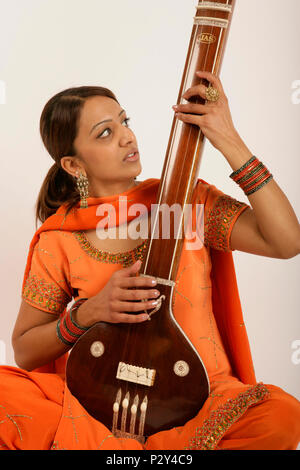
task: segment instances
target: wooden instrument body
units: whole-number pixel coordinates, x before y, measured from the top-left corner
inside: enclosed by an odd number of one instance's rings
[[[67,364],[67,379],[68,387],[90,414],[108,427],[116,436],[133,437],[142,441],[147,436],[159,431],[183,425],[197,414],[209,394],[209,380],[204,366],[198,353],[175,320],[172,311],[172,290],[176,277],[184,240],[183,232],[179,237],[179,230],[170,217],[170,230],[171,238],[153,237],[155,231],[161,231],[159,209],[149,236],[149,242],[140,272],[164,280],[163,284],[157,286],[164,298],[160,308],[149,320],[139,325],[97,323],[80,338],[73,348]],[[177,104],[183,104],[182,93],[190,87],[202,83],[208,85],[207,81],[199,78],[194,73],[198,70],[205,70],[218,75],[222,62],[235,0],[222,0],[211,2],[199,0]],[[174,117],[156,202],[158,209],[164,205],[170,207],[174,204],[180,204],[184,215],[185,206],[191,204],[204,145],[204,135],[198,126],[183,123]],[[156,371],[153,385],[144,385],[117,378],[117,372],[120,362],[127,364],[139,373],[143,372],[138,367]],[[147,396],[147,408],[145,416],[141,419],[141,410],[132,412],[131,407],[137,394],[139,399],[139,408],[143,400]],[[97,342],[104,347],[104,353],[97,359],[91,355],[91,346]],[[176,375],[173,368],[178,362],[189,370],[185,376]],[[204,100],[197,95],[188,101],[204,104]],[[136,420],[133,428],[131,419]],[[122,401],[128,392],[126,400]],[[127,419],[124,425],[125,415]]]
[[[138,435],[141,414],[140,405],[147,396],[147,410],[143,431],[143,436],[148,436],[159,431],[182,425],[197,414],[209,394],[209,383],[206,371],[199,355],[174,318],[171,305],[173,287],[159,286],[160,291],[165,297],[160,310],[151,316],[151,320],[138,324],[118,324],[98,323],[85,333],[75,345],[67,363],[68,387],[88,412],[110,429],[112,429],[113,417],[113,406],[116,401],[118,391],[121,390],[120,409],[127,392],[129,401],[126,424],[121,422],[121,410],[119,414],[116,435],[123,433],[130,435]],[[155,376],[153,385],[149,386],[123,380],[116,378],[118,367],[120,362],[134,366],[154,370]],[[135,428],[130,430],[131,408],[137,394],[139,398]],[[91,352],[91,347],[96,342],[102,342],[105,352],[99,357],[94,357]],[[187,370],[181,369],[183,362],[188,365],[188,372],[184,377],[173,371],[176,363],[179,368],[179,374],[187,372]],[[131,373],[131,379],[136,380],[135,375]]]

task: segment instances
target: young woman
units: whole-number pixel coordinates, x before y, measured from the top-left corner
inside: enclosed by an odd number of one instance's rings
[[[155,203],[159,180],[136,181],[141,172],[141,161],[136,138],[128,123],[129,118],[111,91],[100,87],[81,87],[64,90],[49,100],[41,114],[40,129],[44,144],[55,163],[49,170],[38,196],[36,216],[42,223],[31,241],[22,288],[22,301],[12,339],[17,367],[0,367],[0,449],[292,449],[296,448],[300,439],[300,402],[277,387],[256,382],[238,293],[231,251],[238,250],[262,256],[284,259],[296,256],[300,251],[300,230],[297,218],[289,202],[269,172],[250,152],[233,126],[227,99],[220,80],[212,74],[199,72],[199,77],[207,78],[218,92],[220,99],[201,105],[187,103],[176,109],[178,119],[200,126],[207,138],[224,155],[234,171],[232,176],[247,192],[251,207],[230,197],[203,180],[198,180],[192,201],[204,204],[205,233],[203,246],[196,250],[183,249],[175,286],[173,312],[176,319],[200,354],[210,380],[210,395],[198,414],[183,426],[154,434],[143,443],[133,437],[123,438],[117,437],[101,423],[92,418],[69,391],[65,381],[65,366],[68,351],[83,332],[99,321],[115,323],[145,322],[149,315],[137,312],[153,310],[160,293],[155,278],[144,278],[138,275],[147,240],[121,236],[121,228],[128,227],[129,217],[120,210],[119,196],[127,197],[128,203],[143,203],[150,213],[151,204]],[[99,239],[96,229],[102,204],[110,204],[120,217],[114,237]],[[186,90],[185,99],[197,94],[208,99],[207,89],[202,85]],[[222,278],[222,296],[216,286]]]

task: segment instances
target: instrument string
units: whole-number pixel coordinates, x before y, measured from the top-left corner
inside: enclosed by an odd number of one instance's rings
[[[194,76],[194,71],[190,69],[193,64],[194,53],[200,53],[196,51],[196,47],[197,37],[202,34],[204,29],[204,25],[200,25],[195,30],[193,46],[191,49],[191,58],[190,63],[187,69],[183,87],[184,87],[184,90],[191,86]],[[183,158],[183,162],[182,169],[184,168],[184,164],[187,160],[187,150],[192,134],[192,126],[189,126],[188,136],[188,140],[187,144]],[[211,45],[208,44],[204,60],[203,70],[205,70],[207,63],[208,58]],[[163,321],[162,315],[156,319],[158,328],[158,331]],[[149,358],[149,363],[147,364],[147,368],[152,369],[153,360],[151,354]],[[135,383],[134,389],[135,391],[133,395],[132,400],[138,393],[138,387]],[[135,332],[133,344],[134,346],[136,343],[137,331],[135,328]],[[185,124],[177,120],[176,127],[179,125],[183,126]],[[149,398],[151,395],[151,389],[149,389],[147,395]],[[210,34],[212,33],[213,27],[210,28]],[[199,129],[199,137],[201,134],[201,129]],[[177,131],[175,127],[174,136]],[[169,160],[172,154],[170,151]],[[149,342],[152,338],[148,338]],[[159,291],[159,284],[157,287]],[[197,97],[197,103],[199,100]],[[154,230],[151,236],[153,236]],[[141,400],[144,397],[140,397]],[[176,198],[178,195],[177,191]],[[182,173],[181,176],[182,179]]]
[[[197,38],[202,35],[207,26],[207,25],[200,24],[195,28],[194,40],[190,55],[190,60],[183,83],[183,89],[185,92],[187,88],[191,86],[194,76],[194,70],[190,70],[193,64],[194,54],[197,53],[196,46]],[[137,339],[138,335],[138,329],[139,325],[134,324],[130,324],[128,328],[123,348],[122,361],[126,363],[127,351],[128,344],[130,340],[130,349],[136,350]],[[151,386],[147,391],[146,386],[142,396],[138,389],[138,385],[136,382],[130,386],[134,389],[134,393],[130,397],[127,416],[127,424],[126,426],[127,430],[131,415],[130,409],[135,396],[139,394],[139,402],[138,407],[139,409],[144,396],[144,395],[151,396]],[[183,158],[182,173],[188,157],[187,152],[192,135],[192,124],[189,127],[187,144]],[[207,46],[206,52],[201,70],[206,70],[207,62],[211,47],[212,47],[210,42]],[[156,233],[157,225],[157,216],[155,222],[153,225],[148,246],[148,254],[149,254],[153,238],[153,234]],[[212,73],[214,73],[219,46],[223,31],[222,27],[219,36],[219,42],[215,54],[215,58],[212,70]],[[121,405],[129,389],[129,385],[126,380],[122,389],[126,391],[122,393]],[[174,137],[178,131],[178,126],[183,127],[185,123],[180,122],[177,118],[173,135]],[[170,151],[168,160],[166,163],[166,175],[172,155],[172,151]],[[182,232],[182,217],[176,239],[176,244],[177,244],[180,231]],[[204,32],[212,35],[214,28],[217,26],[211,25],[209,30]],[[147,368],[152,369],[152,356],[150,355]],[[158,330],[163,320],[160,316],[157,320]],[[201,127],[199,128],[198,143],[199,143],[202,133]],[[162,183],[161,195],[166,183],[165,179]],[[173,263],[172,261],[169,273],[169,281],[172,271]],[[148,262],[147,258],[144,268],[144,274],[145,274]],[[119,412],[119,421],[122,413],[122,405]],[[204,79],[200,79],[199,84],[203,83]],[[197,95],[196,103],[199,103],[199,98]],[[179,188],[178,186],[176,197],[177,200]],[[139,366],[139,364],[130,364],[134,366]],[[139,431],[135,428],[135,434]],[[181,172],[180,178],[184,177]],[[156,288],[159,290],[159,283]],[[185,201],[187,198],[187,193],[185,196]],[[190,173],[193,174],[193,168]],[[156,214],[160,214],[158,210]],[[175,219],[174,221],[174,229],[175,227]],[[163,259],[159,262],[163,263]],[[148,338],[150,343],[151,338]],[[182,100],[180,96],[180,103]],[[230,2],[227,0],[227,4]]]
[[[193,55],[195,52],[195,45],[198,36],[202,34],[207,27],[207,25],[199,25],[195,32],[193,47],[191,51],[191,55],[190,66],[193,62]],[[214,60],[212,68],[212,73],[215,73],[216,59],[218,55],[220,45],[224,30],[225,29],[221,27],[218,35],[219,39],[215,53]],[[191,78],[191,69],[187,68],[186,76],[186,80],[184,82],[184,92],[186,89],[186,87],[190,86],[193,78],[193,75]],[[206,70],[209,54],[211,47],[211,43],[209,43],[206,52],[202,67],[201,65],[201,70]],[[212,35],[214,30],[218,26],[211,25],[209,30],[204,32]],[[158,331],[160,327],[163,320],[162,316],[157,319],[158,327]],[[190,140],[192,135],[192,126],[190,126],[188,137],[188,144]],[[201,128],[199,128],[198,143],[202,134],[203,134]],[[187,149],[182,160],[186,163],[187,155]],[[150,356],[150,363],[149,368],[152,368],[152,359]],[[172,269],[172,265],[169,272],[169,278],[170,280]],[[200,79],[200,84],[204,83],[204,79]],[[196,103],[199,103],[199,99],[197,96]],[[169,159],[171,158],[172,152],[169,153]],[[175,135],[177,130],[175,126],[174,135]],[[148,395],[151,395],[151,390],[149,390]],[[177,119],[176,126],[180,125],[179,124]],[[162,188],[164,188],[165,181],[164,180]],[[182,171],[184,167],[184,163],[182,164]],[[182,230],[182,226],[181,226],[179,230]],[[146,265],[145,267],[144,274],[146,270]],[[227,4],[230,2],[227,0]],[[185,123],[181,123],[182,126]],[[193,174],[193,168],[191,172]],[[187,143],[186,150],[188,147]],[[160,261],[162,264],[163,260]]]

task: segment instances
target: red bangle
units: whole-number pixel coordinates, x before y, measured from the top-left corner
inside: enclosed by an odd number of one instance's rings
[[[241,177],[240,176],[234,179],[235,182],[240,185],[246,182],[247,180],[258,172],[265,167],[262,162],[258,162],[258,164],[256,165],[247,172]]]
[[[261,188],[266,184],[273,179],[273,176],[265,166],[264,164],[257,159],[254,155],[250,160],[243,165],[240,169],[235,171],[230,176],[241,188],[247,196],[254,193]]]
[[[237,170],[230,175],[230,179],[231,178],[235,181],[238,179],[240,179],[240,177],[249,171],[249,168],[255,168],[259,163],[259,159],[258,161],[257,157],[253,156],[250,160],[243,165],[239,170]]]
[[[267,173],[266,176],[255,184],[250,187],[246,190],[246,195],[248,195],[250,191],[252,191],[259,187],[260,186],[267,180],[272,176],[268,171],[268,175]]]
[[[78,309],[81,304],[88,299],[83,297],[74,303],[69,311],[66,311],[65,315],[59,319],[56,327],[57,335],[60,341],[69,346],[73,346],[73,345],[83,333],[89,329],[88,327],[82,327],[77,324],[72,317],[72,312]]]
[[[260,163],[258,159],[257,162],[256,162],[252,164],[244,170],[237,176],[233,178],[235,182],[239,184],[239,181],[249,173],[253,171],[258,167]]]
[[[254,175],[251,178],[240,185],[243,190],[245,190],[250,189],[253,184],[258,178],[265,174],[265,175],[269,174],[269,172],[267,168],[265,166],[264,168]]]
[[[247,196],[248,196],[254,193],[260,189],[268,183],[273,179],[273,175],[271,174],[270,174],[261,182],[257,185],[251,190],[245,193],[246,195]]]

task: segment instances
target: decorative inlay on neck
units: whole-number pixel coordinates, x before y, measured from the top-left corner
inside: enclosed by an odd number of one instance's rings
[[[194,19],[194,24],[196,25],[212,26],[227,29],[229,24],[229,21],[225,19],[218,18],[212,17],[207,17],[195,16]]]
[[[144,252],[147,246],[148,239],[141,244],[132,250],[124,252],[113,253],[106,251],[100,250],[93,246],[83,231],[74,231],[73,234],[79,243],[82,249],[90,256],[97,261],[116,264],[121,264],[125,267],[129,266],[138,260],[143,258]]]
[[[231,13],[232,11],[232,5],[220,3],[219,2],[203,1],[201,2],[203,3],[199,3],[199,5],[195,7],[197,9],[195,10],[202,9],[209,9],[217,11],[223,11]]]

